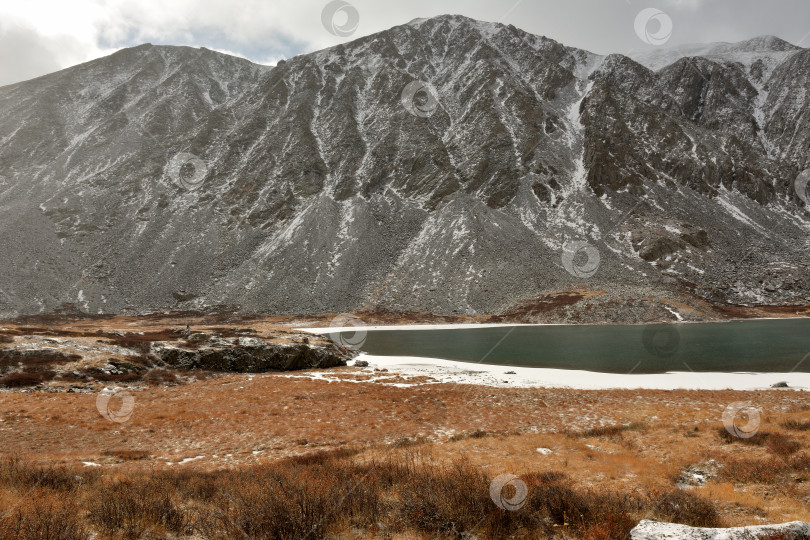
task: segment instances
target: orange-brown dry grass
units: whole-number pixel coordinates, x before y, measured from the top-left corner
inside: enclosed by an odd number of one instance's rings
[[[805,392],[773,390],[752,392],[620,390],[522,389],[433,384],[399,387],[368,381],[369,374],[347,367],[319,373],[329,380],[312,380],[306,371],[293,374],[224,375],[184,385],[130,387],[136,406],[129,420],[121,424],[105,420],[96,409],[96,394],[0,392],[0,437],[3,453],[24,455],[38,463],[77,466],[89,461],[102,466],[82,469],[126,475],[177,468],[201,473],[231,467],[267,465],[318,449],[354,449],[353,462],[360,464],[417,451],[437,464],[450,464],[461,455],[490,478],[505,472],[521,475],[551,470],[566,474],[573,489],[618,490],[650,492],[671,490],[685,467],[702,466],[712,458],[720,465],[714,477],[693,491],[710,499],[727,525],[740,525],[810,518],[806,502],[810,494],[808,446],[810,432],[794,428],[810,421]],[[730,402],[753,401],[764,411],[761,432],[768,434],[762,446],[718,435],[722,412]],[[388,383],[419,382],[390,373],[376,373]],[[539,453],[538,448],[549,448],[552,453]],[[125,451],[140,459],[127,459]],[[113,400],[113,411],[121,404]]]
[[[360,538],[469,537],[503,538],[572,537],[601,540],[624,537],[641,518],[647,517],[699,526],[716,526],[722,524],[712,503],[696,495],[675,489],[645,491],[580,488],[561,472],[526,472],[522,478],[528,495],[510,510],[498,506],[490,495],[491,476],[464,458],[441,464],[417,453],[393,455],[369,461],[352,460],[353,451],[315,453],[274,463],[213,472],[141,470],[124,476],[112,471],[102,473],[66,468],[43,470],[18,460],[0,461],[0,490],[7,495],[0,504],[0,538],[52,539],[165,537],[290,539],[319,538],[337,536]],[[502,493],[507,499],[516,496],[514,491]]]

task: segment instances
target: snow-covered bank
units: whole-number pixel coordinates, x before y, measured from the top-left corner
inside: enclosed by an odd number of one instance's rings
[[[370,325],[323,327],[297,327],[293,330],[308,332],[321,335],[344,332],[359,332],[381,330],[438,330],[503,327],[514,327],[533,326],[537,327],[548,326],[583,326],[582,324],[570,323],[458,323],[433,324],[415,323],[411,324],[391,325]],[[723,324],[735,322],[748,322],[772,320],[787,320],[810,319],[810,317],[751,317],[746,318],[700,321],[690,321],[684,320],[676,322],[644,323],[615,323],[611,322],[599,323],[590,323],[586,325],[608,325],[635,326],[669,324],[674,326],[683,325],[711,324],[718,323]],[[358,317],[357,321],[362,322]]]
[[[810,389],[810,373],[733,373],[711,372],[672,372],[660,374],[619,374],[574,370],[507,366],[456,361],[432,358],[397,356],[380,356],[361,353],[356,360],[368,362],[370,370],[383,369],[409,376],[427,376],[442,382],[507,387],[567,387],[581,389],[641,388],[654,389],[695,389],[718,390],[726,389],[739,390],[765,389],[778,382],[785,382],[793,389]]]
[[[344,332],[358,332],[378,330],[431,330],[454,329],[488,328],[495,327],[530,326],[564,326],[564,323],[470,323],[424,324],[416,323],[414,324],[391,325],[350,326],[336,327],[310,327],[295,328],[296,331],[303,331],[321,335]]]

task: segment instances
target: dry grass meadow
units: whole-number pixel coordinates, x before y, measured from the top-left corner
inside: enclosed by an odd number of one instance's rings
[[[407,378],[392,372],[343,367],[324,370],[253,374],[209,373],[164,373],[154,379],[86,381],[68,391],[70,380],[35,388],[10,385],[0,391],[0,539],[215,538],[622,538],[643,518],[710,526],[750,525],[810,519],[810,402],[805,391],[779,389],[745,392],[730,391],[584,390],[541,388],[504,388],[442,383],[426,378]],[[118,330],[151,332],[166,327],[169,321],[90,320],[40,332],[36,339],[72,333],[71,342],[81,344],[87,332]],[[736,402],[749,402],[761,410],[761,424],[751,438],[733,437],[721,422],[724,409]],[[123,416],[101,415],[97,402],[102,388],[112,386],[107,411],[121,411],[128,401],[134,407]],[[511,474],[517,479],[491,494],[492,480]],[[242,322],[260,333],[279,323]],[[524,499],[516,485],[527,487]]]
[[[494,536],[614,538],[644,517],[699,524],[736,525],[810,520],[810,411],[805,392],[773,390],[759,392],[614,390],[504,389],[404,380],[391,373],[385,381],[368,382],[366,373],[350,367],[329,371],[329,380],[318,380],[323,372],[215,376],[186,384],[128,388],[136,406],[125,423],[107,420],[96,410],[96,393],[5,392],[0,399],[0,437],[4,461],[0,475],[0,530],[3,538],[87,538],[90,531],[103,538],[188,537],[210,538],[453,537],[469,533]],[[763,410],[761,429],[750,440],[730,436],[720,420],[725,406],[738,400],[754,403]],[[500,508],[489,498],[489,481],[505,472],[518,476],[529,488],[525,505],[513,512]]]

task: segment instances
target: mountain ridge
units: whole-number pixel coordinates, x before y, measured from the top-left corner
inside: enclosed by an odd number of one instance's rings
[[[235,305],[246,311],[317,312],[375,308],[453,313],[500,313],[533,298],[587,284],[631,321],[653,308],[638,299],[654,297],[733,303],[810,302],[806,251],[810,220],[792,186],[797,172],[809,166],[810,134],[806,128],[808,56],[806,48],[763,70],[715,59],[682,59],[656,72],[621,54],[602,57],[508,26],[447,15],[405,25],[266,67],[214,51],[141,46],[34,80],[0,88],[0,246],[7,255],[0,281],[0,312],[12,314],[52,310],[68,302],[92,313]],[[565,247],[579,241],[591,246],[599,256],[596,273],[586,276],[565,255]],[[570,309],[558,317],[604,319],[607,312]],[[177,155],[199,159],[174,168]],[[768,248],[746,253],[757,242]],[[742,256],[752,267],[736,268]]]

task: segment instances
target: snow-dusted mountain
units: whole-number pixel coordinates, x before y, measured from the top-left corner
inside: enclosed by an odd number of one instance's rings
[[[619,55],[599,56],[505,25],[444,16],[413,22],[333,48],[293,58],[271,68],[204,49],[144,45],[30,81],[0,88],[0,312],[49,311],[67,302],[93,313],[229,304],[251,311],[295,312],[342,311],[366,307],[476,313],[500,313],[543,294],[584,284],[639,316],[643,298],[674,298],[736,303],[810,302],[810,213],[793,188],[797,173],[810,166],[810,52],[773,38],[704,46],[698,55],[663,52],[635,60]],[[584,311],[581,321],[605,316]]]
[[[655,71],[667,66],[682,58],[701,56],[719,63],[737,63],[741,64],[750,71],[753,65],[762,63],[762,67],[757,67],[754,79],[759,81],[790,56],[803,49],[773,36],[761,36],[737,43],[722,42],[705,44],[690,44],[667,48],[631,53],[631,57],[638,62]]]

